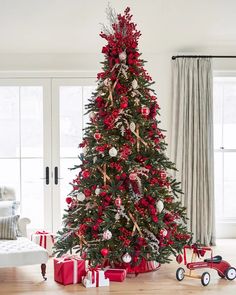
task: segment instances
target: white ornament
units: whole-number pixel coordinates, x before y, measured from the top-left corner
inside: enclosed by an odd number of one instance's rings
[[[161,213],[164,208],[164,205],[162,201],[160,200],[158,200],[157,204],[156,202],[156,207],[159,213]]]
[[[134,132],[136,128],[136,126],[134,122],[131,122],[130,124],[130,128],[131,132]]]
[[[124,51],[120,53],[119,56],[120,61],[125,61],[127,57],[127,55],[125,51]]]
[[[111,231],[107,230],[103,233],[103,239],[106,240],[110,240],[112,238],[112,234]]]
[[[93,157],[93,163],[95,164],[97,160],[97,156]]]
[[[85,196],[84,193],[80,192],[77,196],[77,200],[82,202],[83,201],[85,200]]]
[[[93,111],[89,113],[89,117],[92,121],[95,117],[96,115]]]
[[[88,147],[86,146],[84,147],[83,148],[83,154],[86,155],[88,150]]]
[[[137,89],[138,87],[138,83],[136,79],[135,78],[132,82],[132,87],[133,89]]]
[[[95,194],[98,195],[99,195],[101,191],[99,187],[98,186],[95,190]]]
[[[132,259],[132,257],[127,253],[125,253],[122,257],[123,262],[128,263],[130,263]]]
[[[161,235],[164,237],[167,236],[167,232],[168,233],[166,229],[165,229],[161,231]]]
[[[115,147],[112,147],[109,151],[109,155],[112,157],[116,157],[118,153],[118,152]]]

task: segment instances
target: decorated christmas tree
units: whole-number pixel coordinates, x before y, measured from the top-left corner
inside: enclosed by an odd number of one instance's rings
[[[180,192],[179,185],[169,172],[176,168],[166,155],[166,148],[165,137],[159,126],[160,122],[159,107],[151,78],[144,68],[144,64],[138,49],[138,40],[141,34],[131,20],[132,16],[128,7],[122,15],[117,15],[110,8],[108,13],[111,23],[111,27],[104,27],[100,36],[105,39],[107,43],[102,49],[105,58],[101,72],[97,75],[97,88],[87,107],[90,119],[88,126],[84,131],[83,141],[80,145],[84,152],[80,155],[81,165],[74,167],[78,172],[72,184],[73,190],[66,199],[68,207],[63,219],[64,226],[60,232],[55,246],[58,256],[73,250],[81,253],[83,258],[89,260],[92,266],[102,265],[105,259],[112,264],[129,263],[133,267],[143,261],[156,261],[160,263],[170,262],[170,254],[177,255],[188,241],[190,236],[186,228],[186,213],[178,198]]]

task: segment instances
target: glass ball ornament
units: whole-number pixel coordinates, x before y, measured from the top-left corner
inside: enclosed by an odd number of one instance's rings
[[[93,111],[89,113],[89,117],[91,120],[95,120],[94,119],[96,116],[95,111],[94,113]]]
[[[116,157],[118,153],[117,149],[115,147],[111,147],[113,148],[109,149],[109,155],[112,157]]]
[[[132,261],[132,257],[128,254],[130,253],[125,253],[122,257],[122,261],[125,263],[130,263]]]
[[[137,174],[133,172],[131,174],[130,172],[129,178],[131,181],[135,181],[137,178]]]
[[[112,238],[112,234],[111,231],[107,230],[105,231],[104,231],[103,235],[103,239],[106,240],[110,240]]]
[[[146,106],[142,106],[141,109],[141,114],[144,116],[148,116],[150,113],[150,109]]]
[[[90,172],[87,170],[83,170],[81,174],[83,178],[89,178],[90,176]]]
[[[118,207],[120,207],[122,203],[122,201],[120,197],[119,197],[115,199],[115,205]]]
[[[166,229],[161,229],[160,231],[160,235],[164,237],[167,236],[168,233]]]
[[[78,193],[77,198],[77,200],[82,202],[83,201],[85,200],[85,194],[83,192],[79,192],[81,193]]]
[[[103,257],[104,255],[104,257],[108,255],[109,254],[109,250],[107,248],[103,248],[104,249],[101,249],[100,253],[101,253]]]
[[[66,202],[68,205],[71,204],[72,200],[72,198],[68,196],[66,199]]]
[[[98,186],[95,190],[95,195],[99,195],[101,191],[101,190]]]
[[[97,130],[94,134],[94,139],[99,140],[100,140],[102,136],[101,133],[100,134]]]

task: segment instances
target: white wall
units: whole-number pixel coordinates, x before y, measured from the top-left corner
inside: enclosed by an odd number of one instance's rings
[[[72,71],[77,70],[87,73],[99,71],[102,59],[101,48],[105,41],[99,37],[100,27],[99,23],[106,23],[105,11],[108,1],[102,0],[0,0],[0,71]],[[162,128],[167,129],[167,140],[170,141],[171,133],[171,56],[178,54],[200,54],[221,55],[236,54],[236,0],[230,0],[116,0],[110,0],[111,6],[115,8],[117,12],[122,12],[127,6],[131,7],[134,19],[142,33],[139,47],[144,59],[148,61],[146,66],[156,83],[161,109]],[[214,60],[214,69],[222,71],[227,70],[236,71],[236,59],[232,60]]]

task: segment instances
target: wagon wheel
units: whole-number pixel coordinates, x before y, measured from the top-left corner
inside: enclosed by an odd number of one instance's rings
[[[230,267],[225,271],[225,275],[228,280],[234,280],[236,277],[236,269],[234,267]]]
[[[218,275],[222,278],[225,278],[225,275],[218,271]]]
[[[201,277],[201,282],[203,286],[207,286],[209,284],[210,280],[210,274],[208,272],[204,272]]]
[[[184,278],[185,270],[181,267],[177,269],[176,274],[176,278],[178,281],[182,281]]]

